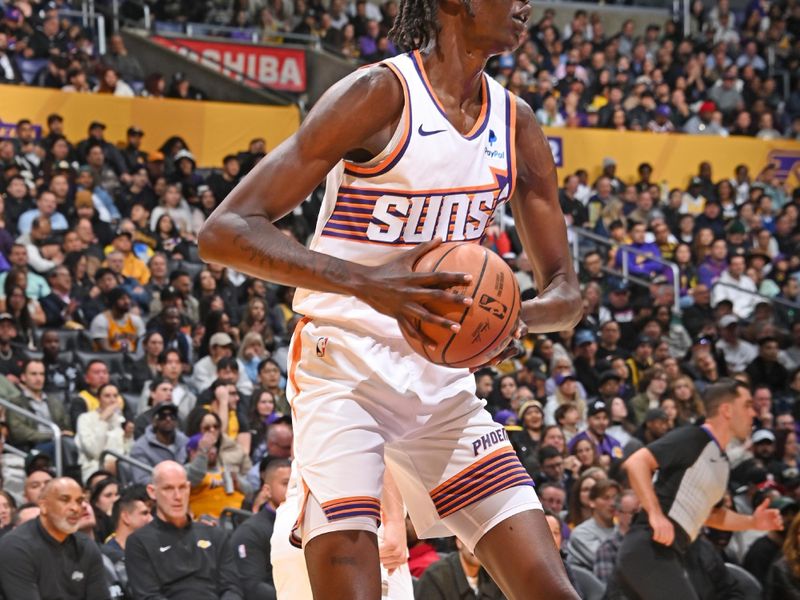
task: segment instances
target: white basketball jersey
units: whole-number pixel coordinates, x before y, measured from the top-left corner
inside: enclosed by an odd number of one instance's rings
[[[405,103],[400,122],[388,146],[368,163],[359,163],[343,160],[328,174],[325,196],[310,249],[368,266],[386,264],[418,244],[437,238],[455,242],[480,242],[495,210],[512,196],[516,172],[515,157],[515,98],[492,78],[483,73],[481,113],[471,131],[464,136],[450,123],[426,75],[420,54],[416,51],[389,59],[382,63],[392,70],[402,85]],[[396,321],[354,298],[298,288],[293,307],[298,313],[342,324],[379,337],[402,337]]]

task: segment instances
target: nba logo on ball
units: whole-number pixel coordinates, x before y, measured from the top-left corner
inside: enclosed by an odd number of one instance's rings
[[[322,337],[317,340],[316,347],[316,355],[319,357],[324,357],[325,355],[328,339],[327,337]]]

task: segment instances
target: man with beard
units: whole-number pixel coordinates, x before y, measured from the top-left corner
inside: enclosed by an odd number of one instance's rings
[[[67,397],[74,392],[77,378],[77,370],[73,363],[69,362],[60,356],[61,348],[61,343],[58,333],[54,330],[47,330],[41,336],[42,360],[45,366],[45,389],[52,393],[60,393]]]
[[[86,537],[77,535],[81,517],[84,494],[78,483],[69,478],[57,478],[48,483],[42,493],[39,501],[40,517],[27,522],[2,538],[0,545],[0,562],[4,565],[0,572],[0,590],[6,599],[25,600],[39,598],[58,598],[62,600],[108,600],[109,592],[104,576],[101,554],[96,544]]]
[[[145,326],[142,318],[131,312],[131,297],[123,288],[116,288],[108,294],[108,302],[109,310],[102,312],[91,321],[90,334],[98,350],[109,351],[135,352],[138,341],[145,333]]]
[[[188,437],[178,429],[178,411],[176,405],[169,403],[158,405],[153,415],[152,425],[147,428],[143,436],[137,439],[131,451],[131,457],[153,467],[164,461],[175,461],[181,464],[186,463]],[[143,484],[150,481],[151,473],[136,468],[133,473],[134,482]]]

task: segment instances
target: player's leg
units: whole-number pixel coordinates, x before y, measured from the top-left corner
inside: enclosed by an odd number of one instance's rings
[[[509,600],[577,600],[579,597],[570,583],[552,538],[542,510],[528,510],[509,517],[493,527],[481,538],[475,548],[476,555]]]
[[[335,531],[319,535],[305,544],[305,556],[314,600],[374,600],[381,597],[381,574],[378,555],[377,536],[372,532],[361,530]]]

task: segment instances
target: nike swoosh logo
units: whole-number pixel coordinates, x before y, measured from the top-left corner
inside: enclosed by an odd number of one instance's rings
[[[446,130],[444,129],[443,129],[428,131],[423,130],[423,126],[421,124],[418,129],[418,131],[419,135],[424,136],[428,136],[443,132]]]
[[[161,553],[168,551],[171,547],[171,545],[167,545],[169,546],[161,547],[159,549]]]

